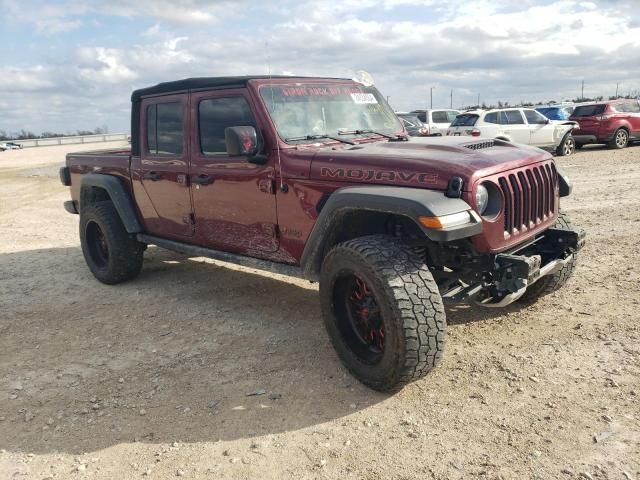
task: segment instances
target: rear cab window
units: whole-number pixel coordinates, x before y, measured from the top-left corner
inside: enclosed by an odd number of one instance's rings
[[[474,126],[477,121],[479,117],[477,114],[459,114],[454,120],[451,125],[451,127],[462,126],[466,127],[470,126]]]
[[[576,107],[573,112],[572,117],[590,117],[600,115],[605,112],[606,104],[598,104],[596,105],[585,105]]]
[[[146,129],[147,149],[148,153],[155,155],[181,155],[183,151],[183,110],[181,102],[168,102],[149,105],[146,110]]]

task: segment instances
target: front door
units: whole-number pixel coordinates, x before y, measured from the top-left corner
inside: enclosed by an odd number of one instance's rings
[[[636,100],[631,100],[626,103],[625,110],[628,112],[629,116],[628,120],[631,126],[631,136],[636,138],[640,138],[640,102]]]
[[[524,119],[520,110],[515,109],[513,110],[505,110],[504,113],[508,124],[503,125],[504,133],[510,137],[512,141],[516,143],[529,144],[531,137],[529,125],[525,123]]]
[[[258,256],[262,253],[275,252],[278,248],[276,206],[274,184],[275,172],[272,159],[263,165],[251,163],[247,157],[229,156],[226,151],[225,128],[235,126],[254,126],[259,133],[251,103],[251,99],[243,89],[193,93],[191,97],[191,121],[196,133],[192,135],[190,179],[196,226],[195,240],[199,244],[218,249],[228,250],[251,256]]]
[[[540,146],[556,146],[562,140],[554,137],[554,133],[562,134],[563,130],[558,128],[545,117],[535,110],[524,109],[523,111],[529,125],[531,138],[530,143],[531,145]]]
[[[145,230],[149,233],[172,237],[188,237],[194,234],[191,199],[188,178],[188,161],[189,157],[188,144],[188,94],[144,99],[141,105],[141,152],[139,164],[131,164],[135,182],[140,182],[152,205],[151,214],[144,214]]]

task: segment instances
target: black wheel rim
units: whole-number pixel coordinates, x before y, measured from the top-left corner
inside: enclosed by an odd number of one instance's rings
[[[351,271],[339,277],[334,286],[334,305],[336,309],[336,319],[338,328],[345,342],[349,348],[364,364],[376,364],[383,358],[385,347],[385,324],[379,304],[373,292],[365,280]]]
[[[94,222],[89,222],[86,227],[86,240],[90,256],[97,267],[103,268],[107,266],[109,261],[109,250],[107,240],[102,230],[98,224]]]

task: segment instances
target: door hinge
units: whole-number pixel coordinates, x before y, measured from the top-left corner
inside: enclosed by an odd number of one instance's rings
[[[183,222],[186,224],[194,225],[195,223],[195,217],[193,213],[188,213],[190,214],[183,215]]]

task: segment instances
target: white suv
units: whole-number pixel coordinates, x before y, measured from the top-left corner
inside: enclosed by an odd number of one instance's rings
[[[570,133],[578,124],[569,121],[553,122],[540,113],[533,109],[523,108],[467,111],[457,116],[447,131],[447,135],[466,135],[488,137],[504,140],[515,143],[527,144],[547,149],[553,149],[558,156],[571,155],[575,150],[575,141]]]
[[[411,114],[415,114],[428,130],[428,136],[441,136],[445,135],[448,128],[456,117],[461,111],[450,109],[428,109],[426,110],[415,110],[410,112]]]

